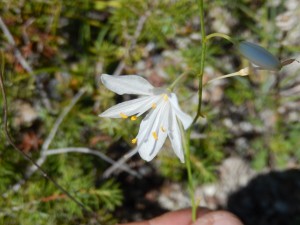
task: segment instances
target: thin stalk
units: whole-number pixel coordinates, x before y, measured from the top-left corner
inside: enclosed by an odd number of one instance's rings
[[[195,195],[194,184],[193,180],[190,156],[190,139],[191,129],[188,129],[186,133],[186,137],[184,139],[183,144],[185,152],[185,164],[187,172],[188,180],[188,186],[189,194],[191,199],[192,211],[192,219],[193,223],[196,219],[197,205],[196,206]]]
[[[189,73],[185,72],[181,74],[175,79],[175,80],[168,88],[168,89],[171,93],[175,87],[179,82],[180,80],[181,82],[181,78],[182,79]]]
[[[236,72],[221,76],[210,80],[202,86],[204,87],[213,82],[217,80],[224,79],[229,77],[240,76],[245,76],[249,75],[249,68],[247,67],[244,68]]]
[[[200,68],[197,77],[199,79],[198,84],[199,88],[198,93],[198,102],[197,113],[194,119],[192,124],[194,124],[201,115],[202,103],[202,95],[203,81],[204,67],[206,52],[206,36],[204,24],[204,5],[203,0],[197,0],[198,5],[199,9],[200,24],[201,30],[201,36],[202,42],[201,47],[201,51]]]
[[[198,101],[197,112],[192,123],[192,125],[196,123],[197,119],[201,116],[202,117],[204,117],[201,112],[202,106],[202,102],[203,84],[203,80],[204,66],[206,51],[206,44],[204,41],[202,44],[201,53],[200,70],[197,76],[199,80],[198,81]]]
[[[209,41],[208,40],[214,37],[219,37],[225,39],[234,44],[235,44],[235,43],[231,37],[225,34],[221,33],[214,33],[207,35],[205,41]]]
[[[192,169],[190,157],[190,137],[191,133],[192,125],[196,123],[197,119],[201,116],[202,100],[203,78],[204,71],[204,67],[206,52],[206,36],[204,24],[204,5],[203,0],[197,0],[197,2],[199,9],[200,22],[201,30],[201,36],[202,40],[201,47],[201,52],[200,67],[199,71],[197,75],[198,83],[199,87],[198,92],[198,104],[196,116],[195,116],[191,126],[190,127],[187,131],[184,140],[183,147],[184,145],[185,155],[185,163],[187,172],[188,180],[188,184],[191,201],[192,209],[192,222],[196,221],[197,205],[195,199],[195,191],[192,173]]]

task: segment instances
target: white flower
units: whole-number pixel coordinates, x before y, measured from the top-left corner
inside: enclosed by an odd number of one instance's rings
[[[182,143],[182,138],[178,121],[182,123],[184,129],[186,129],[192,124],[192,118],[180,109],[176,95],[167,91],[165,89],[153,87],[148,81],[141,77],[136,75],[110,76],[112,75],[102,74],[101,79],[102,83],[110,90],[120,95],[129,94],[140,95],[138,99],[131,100],[115,105],[99,115],[100,117],[121,118],[135,120],[146,111],[151,110],[142,121],[140,125],[139,133],[132,141],[132,143],[137,143],[138,152],[144,160],[149,161],[154,158],[162,147],[168,135],[175,153],[183,163],[184,161],[184,155]]]

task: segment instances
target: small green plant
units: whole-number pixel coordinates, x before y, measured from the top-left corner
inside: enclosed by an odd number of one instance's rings
[[[125,162],[135,151],[148,161],[158,154],[155,163],[157,171],[167,180],[187,183],[190,192],[194,218],[198,200],[194,193],[196,185],[214,181],[217,167],[225,157],[238,154],[251,159],[251,163],[256,169],[284,167],[287,163],[299,163],[299,128],[296,115],[287,113],[291,103],[297,103],[299,95],[293,93],[294,82],[299,72],[286,72],[290,63],[296,64],[294,59],[283,60],[300,49],[294,44],[283,44],[288,31],[280,31],[276,26],[275,16],[285,10],[284,2],[275,7],[267,2],[261,3],[246,1],[196,1],[108,0],[53,1],[43,2],[34,0],[24,1],[7,0],[4,4],[0,2],[1,24],[0,44],[6,64],[2,69],[2,84],[6,91],[8,118],[1,121],[13,138],[17,148],[44,169],[49,178],[53,178],[64,189],[58,189],[51,181],[42,179],[33,165],[25,160],[24,155],[14,152],[4,132],[1,132],[0,161],[0,224],[71,224],[99,222],[105,224],[115,224],[117,207],[121,207],[124,198],[118,178],[107,180],[103,178],[117,167],[122,171],[138,177],[138,171],[131,169],[144,163],[138,160],[129,166]],[[117,87],[121,74],[140,74],[149,81],[129,82]],[[126,107],[105,116],[129,118],[125,119],[98,118],[109,109],[116,110],[119,103]],[[134,95],[116,95],[102,86],[101,77],[105,85],[117,93],[131,86],[129,93]],[[252,128],[243,132],[240,128],[240,122],[249,121]],[[235,144],[241,138],[246,140],[246,146],[241,150]],[[99,76],[104,73],[112,74],[117,76]],[[266,46],[269,51],[253,42]],[[135,96],[146,93],[141,99]],[[4,107],[4,101],[1,97],[0,104]],[[114,79],[109,85],[106,79]],[[231,125],[223,125],[229,120]],[[125,158],[117,159],[125,153]],[[221,96],[213,101],[215,95]],[[126,105],[133,102],[138,104]]]

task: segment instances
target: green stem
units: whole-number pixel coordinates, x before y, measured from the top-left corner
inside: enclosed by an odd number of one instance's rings
[[[187,171],[188,180],[188,184],[191,201],[192,207],[192,222],[196,221],[197,207],[197,205],[195,199],[195,192],[193,178],[192,173],[192,169],[190,157],[190,137],[191,133],[192,125],[196,123],[196,122],[200,115],[201,117],[202,99],[203,77],[204,71],[204,67],[206,52],[206,35],[204,25],[204,7],[203,0],[197,0],[197,3],[199,8],[199,12],[201,28],[201,36],[202,38],[201,51],[200,68],[197,77],[199,79],[198,83],[199,87],[198,94],[198,103],[197,112],[192,124],[186,133],[183,144],[185,152],[185,163]]]
[[[172,92],[174,88],[179,82],[181,79],[185,77],[188,73],[189,72],[185,72],[183,73],[177,77],[175,81],[167,88],[170,92]]]
[[[213,33],[208,35],[207,35],[205,40],[206,42],[210,39],[214,37],[220,37],[225,39],[229,41],[234,44],[235,44],[234,40],[229,36],[225,34],[219,33]]]
[[[198,103],[196,116],[194,118],[192,124],[185,134],[184,142],[183,144],[185,152],[185,163],[187,171],[188,181],[188,187],[191,200],[192,210],[192,222],[196,221],[197,211],[197,205],[195,199],[195,191],[192,173],[191,159],[190,152],[190,137],[192,128],[200,116],[202,116],[201,109],[202,111],[202,102],[203,82],[203,78],[205,62],[206,55],[207,41],[214,37],[220,37],[225,39],[233,43],[232,38],[225,34],[219,33],[213,33],[207,36],[206,35],[204,23],[204,5],[203,0],[196,0],[198,5],[199,11],[201,35],[202,42],[201,45],[201,53],[200,66],[199,71],[197,75],[198,81]],[[178,77],[171,86],[172,89],[178,81]]]
[[[202,45],[201,46],[201,52],[200,67],[199,72],[197,76],[199,80],[198,87],[199,85],[198,96],[198,102],[197,113],[194,119],[192,124],[194,124],[201,115],[202,101],[202,95],[203,81],[204,67],[206,51],[206,36],[204,24],[204,5],[203,0],[197,0],[198,5],[199,9],[200,22],[201,30]]]
[[[191,199],[192,211],[192,221],[194,222],[196,219],[196,215],[197,207],[195,199],[195,193],[193,180],[191,164],[190,155],[190,139],[191,129],[188,129],[186,133],[185,137],[183,140],[183,144],[185,151],[185,163],[187,171],[188,181],[188,186],[189,194]]]
[[[198,101],[197,112],[192,123],[192,125],[195,124],[199,117],[204,117],[201,112],[202,106],[202,100],[203,84],[203,80],[204,66],[206,51],[206,43],[203,42],[202,44],[201,53],[200,70],[197,76],[199,80],[198,83],[198,89],[199,87],[198,94]]]

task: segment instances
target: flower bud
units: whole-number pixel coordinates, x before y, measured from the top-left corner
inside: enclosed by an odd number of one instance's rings
[[[278,71],[280,70],[282,66],[279,60],[267,50],[260,46],[246,41],[243,41],[238,44],[238,49],[243,56],[256,65],[261,69],[269,70]]]

